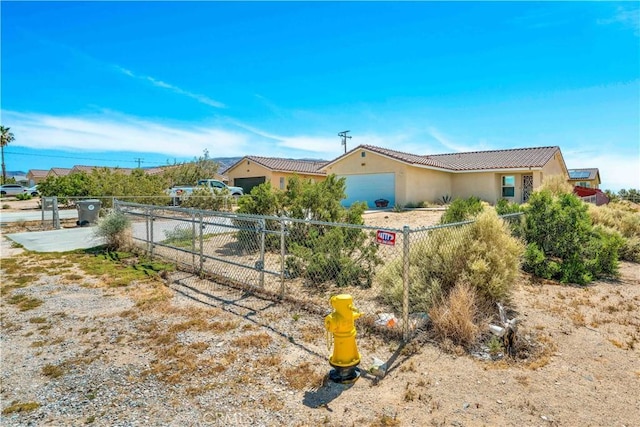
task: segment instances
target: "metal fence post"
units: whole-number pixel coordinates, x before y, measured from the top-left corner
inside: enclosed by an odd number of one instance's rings
[[[403,228],[403,314],[403,341],[406,343],[409,339],[409,278],[410,256],[410,244],[409,240],[410,234],[410,227],[405,225]]]
[[[146,236],[146,240],[145,240],[147,248],[147,253],[150,253],[150,209],[146,207],[145,212],[145,218]]]
[[[192,263],[192,267],[195,268],[195,260],[196,230],[196,225],[195,212],[192,212],[192,240],[191,245]]]
[[[199,272],[202,273],[204,264],[203,242],[204,227],[203,224],[203,215],[201,211],[199,214],[199,254],[200,258],[199,265]]]
[[[149,226],[150,234],[149,232],[150,238],[149,242],[150,246],[150,251],[149,249],[150,256],[153,256],[154,246],[154,217],[153,212],[150,208],[150,213],[149,220],[150,228]]]
[[[286,230],[284,218],[281,218],[280,221],[281,230],[280,234],[281,240],[280,245],[281,243],[281,283],[280,296],[283,298],[285,295],[285,234]]]
[[[265,247],[266,223],[264,219],[259,219],[260,241],[260,256],[259,260],[260,274],[259,282],[260,280],[260,286],[264,289],[265,272],[264,274],[265,262]]]

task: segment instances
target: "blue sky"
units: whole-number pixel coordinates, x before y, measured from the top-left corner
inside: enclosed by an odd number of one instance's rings
[[[255,155],[333,159],[343,152],[337,132],[351,130],[350,148],[365,143],[420,154],[559,145],[569,168],[600,167],[604,189],[640,188],[640,16],[637,2],[559,3],[365,2],[336,3],[320,2],[137,2],[1,2],[1,123],[13,130],[16,140],[4,150],[8,170],[46,169],[80,164],[134,167],[140,157],[146,167],[193,159],[207,149],[212,157]]]

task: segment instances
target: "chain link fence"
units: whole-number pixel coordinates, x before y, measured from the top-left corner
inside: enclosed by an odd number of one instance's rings
[[[401,229],[371,227],[363,225],[330,223],[271,216],[259,216],[173,207],[146,205],[115,200],[114,207],[132,220],[132,237],[137,246],[153,256],[158,256],[176,263],[180,269],[212,280],[214,286],[224,286],[237,292],[263,296],[272,301],[284,300],[308,312],[323,316],[330,312],[329,298],[334,294],[347,293],[353,296],[355,305],[364,314],[358,322],[359,330],[378,333],[407,341],[414,331],[428,322],[427,309],[431,298],[436,296],[437,277],[425,276],[425,271],[445,272],[456,267],[456,240],[472,222],[468,222],[412,229],[407,226]],[[511,223],[515,234],[522,214],[504,216]]]

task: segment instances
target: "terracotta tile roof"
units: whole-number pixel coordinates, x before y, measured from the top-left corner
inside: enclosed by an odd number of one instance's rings
[[[51,168],[49,172],[50,173],[52,173],[58,176],[64,176],[68,175],[71,171],[73,169],[69,168]]]
[[[560,148],[556,146],[499,150],[430,155],[417,155],[369,145],[360,145],[341,157],[345,156],[358,149],[366,149],[413,165],[434,167],[454,171],[488,170],[495,169],[513,169],[544,166]]]
[[[596,179],[599,173],[599,168],[585,168],[583,169],[568,169],[569,177],[569,181],[578,181],[591,180]]]
[[[37,178],[42,177],[42,178],[46,177],[49,171],[49,170],[30,169],[27,174],[28,175],[30,174],[32,177]]]
[[[440,160],[447,165],[450,169],[459,171],[472,170],[499,169],[513,169],[533,167],[542,167],[559,151],[559,147],[555,146],[548,147],[540,147],[471,152],[436,155],[430,157]]]
[[[362,145],[355,148],[345,155],[347,155],[353,151],[363,148],[404,162],[416,165],[432,166],[435,167],[448,169],[447,165],[433,158],[435,156],[422,156],[375,146],[369,145]]]
[[[318,170],[328,163],[324,160],[308,160],[290,159],[270,157],[252,156],[246,156],[241,160],[228,168],[228,169],[222,173],[225,173],[243,161],[249,160],[273,171],[298,173],[305,174],[310,174],[325,175],[325,172]]]

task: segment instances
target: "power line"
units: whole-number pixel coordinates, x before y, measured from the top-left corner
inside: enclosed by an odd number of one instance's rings
[[[106,160],[103,158],[99,159],[97,158],[93,158],[73,156],[49,155],[44,154],[28,153],[24,153],[9,151],[5,150],[5,154],[9,154],[27,156],[33,156],[51,158],[58,158],[80,160],[87,160],[104,162],[119,163],[138,163],[138,167],[140,167],[140,163],[145,160],[137,157],[136,160],[126,160],[112,159]],[[161,164],[157,164],[157,166],[162,166],[167,165],[163,163]]]

